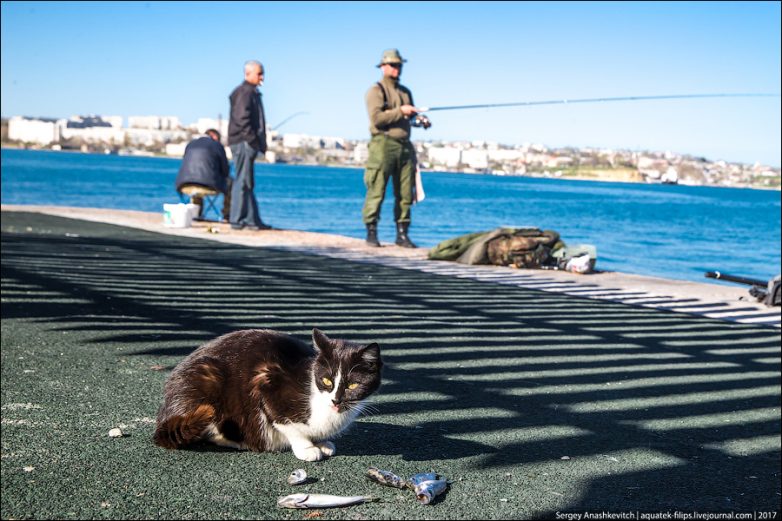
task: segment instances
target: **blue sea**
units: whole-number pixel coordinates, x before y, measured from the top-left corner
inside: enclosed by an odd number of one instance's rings
[[[426,199],[413,207],[410,236],[419,246],[428,247],[459,235],[506,226],[531,226],[558,231],[566,244],[594,244],[598,249],[597,269],[727,285],[704,277],[706,270],[766,280],[780,273],[780,191],[564,180],[432,172],[422,172]],[[181,202],[173,184],[181,161],[177,159],[2,149],[2,203],[127,209],[161,213],[161,223],[163,204]],[[329,233],[361,238],[366,234],[360,217],[364,196],[363,169],[258,163],[256,167],[256,194],[264,221],[277,228]],[[390,182],[378,230],[381,242],[391,243],[394,239],[393,198]]]

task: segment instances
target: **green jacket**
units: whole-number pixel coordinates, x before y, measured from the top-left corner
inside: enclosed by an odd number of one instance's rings
[[[431,260],[446,260],[453,261],[465,264],[489,264],[486,250],[486,246],[489,241],[501,235],[515,232],[516,228],[497,228],[492,230],[468,234],[444,241],[429,250],[428,257]]]
[[[383,92],[378,84],[374,84],[367,92],[365,98],[370,124],[370,131],[371,135],[385,134],[395,139],[406,140],[410,138],[411,125],[409,119],[403,116],[400,107],[407,104],[414,105],[411,91],[396,80],[384,77],[381,81],[385,89],[387,106],[383,110],[384,102]]]
[[[428,258],[432,260],[446,260],[466,264],[488,264],[526,268],[542,268],[546,267],[569,270],[578,273],[586,273],[594,271],[597,255],[596,247],[589,244],[568,246],[561,240],[558,232],[529,227],[521,228],[510,228],[509,227],[468,234],[444,241],[429,250]],[[578,269],[570,266],[570,261],[584,256],[588,256],[589,266]]]

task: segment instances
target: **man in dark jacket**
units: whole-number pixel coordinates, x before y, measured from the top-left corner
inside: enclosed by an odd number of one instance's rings
[[[204,215],[203,202],[203,195],[198,192],[200,187],[214,190],[224,195],[222,214],[225,223],[229,218],[231,195],[231,182],[229,165],[224,148],[220,142],[220,133],[214,129],[208,129],[204,136],[194,140],[187,145],[181,165],[175,182],[176,190],[181,193],[186,192],[191,193],[191,202],[200,206],[199,219]]]
[[[228,139],[235,165],[236,177],[233,184],[230,216],[231,228],[236,229],[248,228],[253,230],[270,229],[261,219],[254,191],[254,161],[259,153],[265,154],[267,148],[265,119],[261,95],[257,87],[263,84],[264,70],[260,62],[253,60],[244,63],[244,82],[230,94],[230,113]]]

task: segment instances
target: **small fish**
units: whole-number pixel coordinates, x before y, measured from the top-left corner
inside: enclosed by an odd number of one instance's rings
[[[307,478],[307,472],[303,469],[296,469],[288,476],[287,480],[288,484],[293,485],[297,485],[306,482]]]
[[[425,505],[431,503],[434,498],[446,490],[447,486],[447,480],[426,480],[428,481],[423,481],[415,485],[415,489],[416,496],[419,502]]]
[[[367,475],[371,480],[381,484],[401,489],[407,488],[411,489],[412,485],[402,478],[389,471],[382,470],[375,467],[368,467]]]
[[[342,507],[359,504],[366,502],[376,501],[379,499],[368,496],[339,496],[324,494],[318,494],[296,493],[278,499],[277,503],[278,507],[285,508],[301,509]]]
[[[417,485],[422,482],[426,481],[437,480],[437,474],[433,472],[427,473],[421,473],[411,476],[408,481],[413,487]]]

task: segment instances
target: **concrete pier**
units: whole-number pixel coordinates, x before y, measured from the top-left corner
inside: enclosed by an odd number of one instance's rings
[[[160,213],[2,207],[2,346],[0,350],[2,431],[2,519],[560,519],[659,519],[776,519],[780,517],[780,330],[763,316],[774,312],[738,299],[742,289],[605,273],[588,275],[467,266],[425,260],[425,251],[364,247],[361,240],[290,231],[235,232],[207,222],[182,230],[164,229]],[[337,338],[380,344],[384,378],[367,411],[336,442],[337,455],[316,464],[297,460],[291,452],[253,453],[199,444],[188,450],[166,451],[151,442],[164,383],[171,370],[196,347],[220,335],[241,329],[271,328],[309,342],[314,326]],[[411,492],[378,485],[364,477],[370,465],[406,477],[432,470],[450,481],[448,490],[430,505],[420,505]],[[277,498],[296,493],[376,496],[380,501],[345,508],[299,512],[277,508]],[[304,468],[313,481],[293,488],[285,479],[296,468]],[[683,284],[702,293],[678,292]]]
[[[531,270],[492,266],[468,266],[450,262],[426,260],[426,248],[408,249],[389,244],[379,249],[367,246],[363,240],[344,236],[292,230],[246,231],[232,230],[229,225],[216,222],[194,222],[190,228],[165,228],[160,213],[108,209],[42,206],[2,205],[2,211],[29,211],[124,226],[166,234],[255,247],[270,247],[415,270],[512,285],[648,307],[675,311],[735,322],[766,325],[779,328],[782,322],[780,307],[769,307],[757,302],[749,293],[749,286],[708,282],[704,279],[703,283],[604,271],[586,275],[580,275],[562,271]]]

